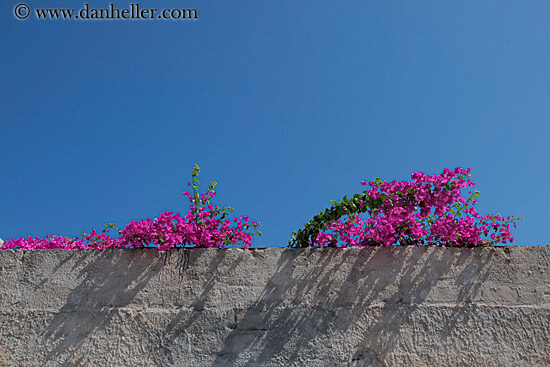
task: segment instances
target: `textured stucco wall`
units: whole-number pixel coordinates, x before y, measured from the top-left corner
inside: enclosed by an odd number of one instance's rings
[[[161,252],[152,249],[96,251],[92,250],[0,251],[0,366],[375,366],[550,366],[550,247],[516,247],[471,249],[394,247],[354,249],[276,249],[254,250],[183,249]]]

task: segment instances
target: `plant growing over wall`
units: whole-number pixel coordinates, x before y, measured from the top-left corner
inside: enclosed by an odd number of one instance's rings
[[[479,191],[469,192],[468,199],[462,198],[462,190],[475,185],[471,179],[470,170],[459,167],[453,170],[446,169],[439,175],[429,175],[419,172],[411,174],[412,181],[384,181],[379,178],[371,182],[362,181],[362,185],[370,187],[348,199],[346,195],[341,201],[332,201],[332,206],[317,215],[301,229],[293,233],[289,247],[326,246],[338,247],[355,246],[428,245],[457,246],[493,246],[499,243],[515,242],[509,230],[521,217],[503,217],[499,214],[481,216],[475,208]],[[261,224],[245,216],[229,219],[232,208],[211,204],[217,182],[212,182],[206,192],[199,193],[199,166],[195,165],[192,171],[192,182],[187,184],[193,190],[183,192],[190,202],[189,211],[185,216],[166,211],[157,218],[131,222],[121,229],[111,222],[99,233],[94,229],[88,234],[82,232],[82,239],[47,234],[46,238],[32,237],[13,239],[0,244],[0,249],[13,249],[94,248],[98,249],[155,247],[162,251],[179,246],[224,248],[230,246],[251,247],[254,234],[261,234],[257,227]],[[109,237],[110,230],[118,231],[118,238]]]
[[[138,222],[132,221],[122,229],[116,227],[114,223],[105,224],[105,228],[99,233],[94,229],[88,234],[82,232],[82,238],[74,238],[47,234],[46,238],[32,237],[12,239],[0,245],[0,249],[51,249],[55,248],[78,249],[93,248],[97,249],[118,248],[132,248],[155,247],[160,250],[166,250],[176,246],[209,247],[224,248],[230,246],[242,246],[246,249],[252,245],[252,239],[254,234],[262,235],[258,228],[261,224],[245,216],[228,218],[234,208],[228,207],[221,207],[211,204],[211,200],[216,194],[215,188],[218,183],[212,182],[205,193],[199,193],[199,166],[195,165],[192,171],[192,182],[188,183],[193,192],[183,191],[190,203],[190,210],[183,218],[179,213],[165,212],[155,219],[148,218]],[[118,231],[118,237],[114,238],[110,237],[108,233],[111,229]]]
[[[516,227],[516,221],[524,217],[503,217],[499,214],[482,216],[478,214],[475,206],[479,191],[469,192],[468,199],[462,198],[462,188],[476,186],[471,179],[470,170],[459,167],[451,171],[447,168],[439,175],[429,175],[419,172],[411,174],[412,181],[398,181],[386,182],[379,178],[368,183],[370,187],[348,199],[346,195],[341,201],[332,201],[332,206],[317,214],[297,232],[293,232],[289,247],[325,246],[340,247],[352,246],[431,245],[454,246],[493,246],[499,243],[515,242],[509,230],[511,223]],[[362,180],[362,185],[367,186],[367,182]],[[368,218],[361,218],[364,213]]]

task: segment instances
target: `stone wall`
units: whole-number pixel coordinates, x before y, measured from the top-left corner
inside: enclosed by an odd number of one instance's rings
[[[511,247],[464,249],[449,248],[393,247],[353,249],[178,249],[163,253],[154,249],[134,250],[12,250],[0,251],[0,366],[394,366],[550,366],[550,247]]]

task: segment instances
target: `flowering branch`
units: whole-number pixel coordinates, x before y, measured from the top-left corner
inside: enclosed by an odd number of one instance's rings
[[[160,250],[167,250],[173,247],[185,246],[225,248],[229,246],[242,246],[246,248],[252,246],[252,239],[254,234],[262,234],[257,228],[261,225],[245,216],[233,218],[233,225],[228,217],[233,208],[215,206],[211,204],[211,200],[216,194],[215,190],[216,182],[211,183],[207,192],[199,193],[199,177],[200,167],[196,164],[192,172],[192,182],[187,185],[192,187],[193,192],[183,191],[190,203],[190,210],[183,218],[179,213],[165,212],[155,219],[148,218],[138,222],[132,221],[122,229],[116,227],[114,223],[105,224],[105,228],[100,234],[94,229],[88,234],[82,232],[82,238],[75,238],[52,235],[48,234],[45,239],[28,237],[9,240],[0,245],[0,249],[52,249],[56,248],[75,249],[83,249],[132,248],[155,247]],[[118,231],[119,237],[112,238],[106,233],[111,229]]]
[[[468,199],[462,198],[462,188],[476,186],[471,179],[470,170],[459,167],[452,171],[446,168],[441,175],[429,175],[419,172],[411,174],[412,181],[397,181],[387,182],[378,178],[371,182],[362,181],[362,185],[371,187],[349,199],[345,196],[340,202],[332,201],[332,206],[317,215],[301,229],[293,233],[288,247],[326,246],[333,247],[359,246],[424,245],[459,246],[493,246],[498,243],[515,242],[509,230],[512,223],[516,228],[516,221],[524,217],[503,217],[498,214],[483,216],[478,214],[475,206],[479,191],[471,192]],[[359,216],[365,213],[369,216],[364,219]]]

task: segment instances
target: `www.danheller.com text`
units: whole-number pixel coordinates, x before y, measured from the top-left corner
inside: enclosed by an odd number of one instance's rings
[[[140,3],[132,3],[127,7],[123,8],[119,8],[111,2],[108,7],[100,8],[96,8],[85,2],[84,7],[78,10],[67,8],[46,9],[48,8],[35,9],[36,16],[40,19],[80,19],[84,20],[103,19],[107,20],[112,19],[198,19],[198,9],[183,9],[179,8],[167,9],[163,9],[142,7]]]

